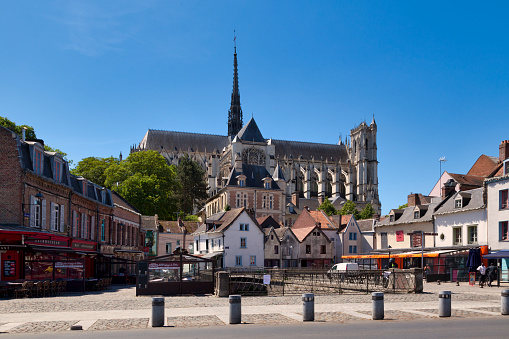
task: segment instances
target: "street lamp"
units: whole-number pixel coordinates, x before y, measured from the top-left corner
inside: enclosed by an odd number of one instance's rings
[[[388,248],[388,252],[389,256],[388,261],[389,259],[389,264],[387,265],[390,265],[390,255],[392,247],[389,245]]]
[[[442,171],[441,169],[442,163],[447,161],[445,157],[446,156],[442,156],[440,159],[439,157],[440,169],[439,184],[440,196],[442,196],[442,187],[441,183]]]

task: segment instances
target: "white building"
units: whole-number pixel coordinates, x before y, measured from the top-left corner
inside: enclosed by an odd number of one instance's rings
[[[264,266],[264,234],[258,224],[248,213],[245,208],[239,208],[228,211],[215,214],[209,218],[193,233],[194,241],[194,255],[201,255],[206,258],[215,258],[218,267],[256,268]]]
[[[457,192],[440,205],[434,214],[435,222],[435,231],[437,234],[436,247],[459,248],[470,248],[489,244],[488,243],[487,213],[483,198],[483,188],[478,188],[472,190]]]

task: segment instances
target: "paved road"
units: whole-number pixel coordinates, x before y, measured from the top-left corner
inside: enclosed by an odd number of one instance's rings
[[[143,330],[119,331],[80,331],[39,334],[37,339],[82,338],[90,338],[125,339],[147,337],[154,338],[166,338],[170,337],[185,338],[202,338],[213,339],[236,338],[262,338],[266,339],[297,338],[335,338],[340,337],[359,338],[393,339],[398,337],[427,339],[445,337],[449,339],[482,338],[506,338],[509,327],[507,319],[503,318],[475,319],[458,319],[450,318],[446,319],[442,319],[407,322],[373,321],[364,323],[360,326],[356,323],[343,324],[331,323],[304,323],[288,325],[241,325],[183,328],[151,328]],[[1,338],[17,338],[26,337],[26,334],[4,334]]]
[[[73,325],[81,325],[85,333],[111,333],[116,330],[143,330],[151,326],[151,297],[136,297],[134,287],[118,288],[82,295],[71,295],[43,298],[0,300],[0,332],[17,333],[72,333],[67,330]],[[465,284],[458,286],[452,283],[432,284],[425,284],[423,294],[385,294],[385,323],[425,322],[438,319],[438,293],[444,290],[452,292],[452,319],[458,320],[465,319],[487,320],[504,318],[500,313],[500,291],[509,288],[509,284],[500,287],[486,288],[472,287]],[[230,330],[236,326],[228,325],[229,306],[227,298],[219,298],[212,296],[190,296],[186,297],[165,297],[165,324],[175,330],[192,328],[198,331],[203,327]],[[278,297],[242,297],[242,320],[247,329],[257,325],[302,326],[302,306],[301,295]],[[367,324],[380,323],[371,319],[372,300],[371,295],[361,294],[345,294],[329,296],[315,296],[315,319],[323,325],[354,324]]]

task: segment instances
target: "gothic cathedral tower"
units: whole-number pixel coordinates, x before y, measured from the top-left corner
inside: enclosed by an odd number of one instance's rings
[[[231,104],[230,108],[228,112],[228,136],[230,137],[230,141],[234,139],[238,132],[242,129],[243,123],[242,111],[240,103],[240,96],[238,79],[237,60],[236,45],[234,48],[234,69],[233,88],[231,96]]]
[[[370,202],[375,210],[380,211],[380,204],[378,194],[378,175],[377,146],[376,140],[377,126],[374,117],[369,127],[365,122],[361,123],[358,127],[352,130],[350,135],[351,141],[350,145],[351,163],[355,169],[356,177],[352,178],[355,182],[355,186],[354,197],[348,198],[354,201],[365,202]]]

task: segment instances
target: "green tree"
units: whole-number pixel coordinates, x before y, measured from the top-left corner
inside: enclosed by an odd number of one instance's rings
[[[318,210],[320,210],[324,212],[329,216],[334,215],[339,213],[327,197],[320,205],[318,208]]]
[[[371,204],[368,203],[360,213],[359,220],[372,218],[375,213],[375,211],[371,205]]]
[[[194,221],[199,222],[199,220],[198,216],[194,215],[185,215],[184,219],[182,220],[187,221]]]
[[[360,218],[360,214],[356,207],[355,203],[353,201],[349,200],[347,201],[346,201],[342,208],[339,212],[339,214],[344,215],[353,214],[356,219],[358,219]]]
[[[401,205],[397,208],[399,209],[403,209],[408,207],[408,203],[407,203],[403,205]]]
[[[32,140],[36,139],[36,135],[33,127],[32,126],[24,125],[17,125],[6,117],[1,117],[0,115],[0,125],[5,127],[10,130],[21,136],[24,127],[26,128],[25,135],[26,139],[28,140]]]
[[[205,180],[206,174],[198,163],[194,161],[186,154],[185,156],[179,159],[180,161],[176,168],[176,174],[178,186],[176,195],[178,206],[185,214],[192,214],[195,207],[200,207],[202,201],[208,197],[207,190],[208,186]]]
[[[155,151],[151,150],[133,153],[125,160],[117,163],[113,163],[104,171],[105,179],[105,186],[119,192],[123,197],[137,208],[143,215],[152,215],[156,212],[161,220],[171,220],[176,209],[174,194],[177,186],[176,181],[176,174],[174,166],[169,166],[163,156]]]
[[[76,167],[70,171],[74,175],[81,176],[101,186],[105,186],[106,177],[105,172],[107,168],[114,164],[120,164],[120,159],[113,157],[106,158],[94,157],[87,157],[78,162]]]

